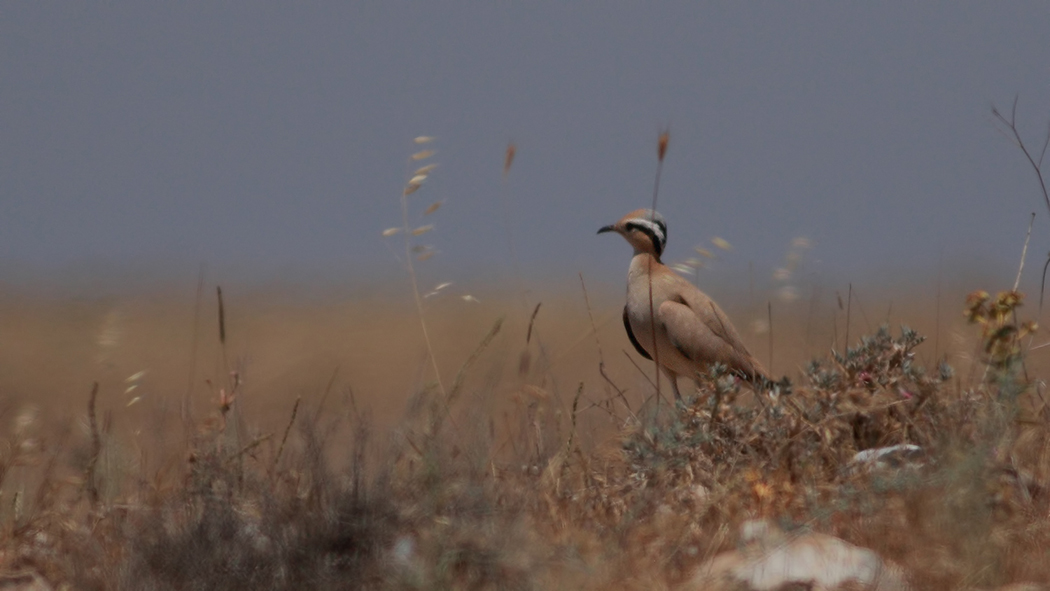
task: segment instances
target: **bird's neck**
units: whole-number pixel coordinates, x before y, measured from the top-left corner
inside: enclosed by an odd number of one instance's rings
[[[650,258],[656,263],[661,263],[661,259],[647,244],[647,248],[635,248],[633,258],[637,259],[640,257],[645,257]]]
[[[636,251],[629,268],[629,278],[641,276],[648,276],[659,267],[663,265],[658,256],[650,252],[640,251]]]

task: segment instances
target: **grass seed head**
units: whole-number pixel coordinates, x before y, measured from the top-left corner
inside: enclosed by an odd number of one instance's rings
[[[507,175],[512,165],[516,152],[516,147],[514,143],[510,142],[507,147],[505,154],[505,160],[503,170],[503,174]]]

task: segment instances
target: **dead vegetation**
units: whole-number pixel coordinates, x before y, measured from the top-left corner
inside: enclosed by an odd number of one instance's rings
[[[534,329],[541,305],[527,305],[524,339],[499,341],[503,320],[479,329],[477,318],[499,317],[471,293],[458,298],[479,308],[472,318],[425,313],[424,299],[450,292],[447,280],[424,294],[414,265],[430,259],[436,249],[412,241],[434,228],[410,224],[408,202],[435,168],[432,163],[411,172],[401,196],[402,225],[381,234],[405,238],[404,259],[425,348],[423,359],[406,357],[408,339],[374,301],[367,305],[366,323],[350,328],[325,316],[313,326],[344,342],[394,342],[399,359],[383,353],[347,371],[356,377],[383,374],[414,385],[402,406],[375,394],[360,400],[350,382],[334,388],[340,370],[305,372],[309,386],[267,370],[323,341],[315,330],[291,339],[285,329],[279,350],[253,366],[236,334],[253,328],[229,319],[218,289],[218,342],[210,353],[198,351],[199,287],[187,381],[169,375],[142,395],[143,370],[122,379],[116,351],[124,336],[120,308],[111,306],[91,347],[68,338],[34,341],[38,334],[0,342],[7,366],[16,368],[34,346],[69,358],[95,356],[82,394],[33,397],[59,369],[49,366],[45,377],[13,370],[2,377],[0,420],[12,427],[0,436],[0,587],[23,589],[846,589],[991,589],[1050,581],[1050,407],[1031,361],[1036,324],[1023,318],[1020,268],[1014,287],[995,296],[975,291],[964,302],[970,333],[949,353],[917,354],[925,338],[910,328],[871,327],[861,339],[849,339],[854,287],[832,315],[831,350],[806,363],[799,360],[799,342],[814,343],[815,290],[803,326],[776,328],[795,343],[777,351],[801,369],[782,381],[751,390],[720,367],[712,367],[698,391],[671,406],[637,364],[629,386],[597,337],[619,313],[596,314],[584,286],[585,310],[562,316],[587,322],[556,355]],[[795,242],[786,266],[773,275],[786,305],[800,298],[793,272],[809,243]],[[765,560],[815,564],[826,575],[770,580]],[[1014,120],[993,112],[1034,168],[1050,208],[1041,169],[1050,135],[1036,159],[1022,141]],[[773,312],[767,303],[764,321],[751,324],[769,337],[769,365],[773,365]],[[151,330],[130,348],[137,355],[164,331]],[[373,418],[378,407],[404,409],[399,419]],[[99,380],[125,391],[104,401]],[[583,360],[573,351],[594,339],[593,354]],[[441,332],[458,332],[458,349],[439,339]],[[832,554],[862,567],[840,572]],[[412,155],[410,164],[434,156],[429,148]],[[844,321],[846,348],[838,347],[838,321]],[[503,170],[507,176],[516,149],[510,144]],[[197,357],[214,363],[197,376]],[[660,164],[667,146],[665,133],[658,146]],[[271,381],[277,395],[259,396]],[[422,211],[423,218],[437,211],[438,201]],[[939,294],[935,337],[941,336]],[[44,313],[46,327],[62,324]]]
[[[447,391],[423,382],[392,429],[380,428],[354,390],[325,388],[321,397],[286,401],[282,411],[256,414],[234,371],[204,394],[210,405],[183,419],[176,405],[154,400],[145,440],[114,430],[114,408],[103,409],[87,386],[72,424],[54,425],[27,408],[5,407],[6,430],[0,465],[0,569],[56,589],[406,589],[689,588],[703,564],[740,543],[740,525],[762,518],[787,532],[818,531],[871,550],[899,567],[915,589],[987,589],[1013,582],[1050,580],[1050,433],[1042,383],[1026,374],[1024,349],[1033,326],[1017,320],[1021,296],[1010,291],[995,297],[975,293],[966,310],[981,347],[971,380],[940,360],[927,368],[916,354],[924,339],[913,330],[880,328],[848,348],[812,361],[794,382],[754,393],[715,367],[699,392],[677,407],[612,392],[616,380],[559,389],[551,380],[550,363],[529,332],[529,354],[513,355],[514,384],[481,361],[508,355],[492,344],[501,327],[498,323],[476,345]],[[587,422],[615,426],[603,439],[586,436]],[[493,389],[507,393],[508,405],[491,405]],[[894,446],[905,454],[856,455]]]

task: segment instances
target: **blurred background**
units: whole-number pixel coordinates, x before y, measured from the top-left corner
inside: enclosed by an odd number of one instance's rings
[[[599,380],[579,274],[583,273],[609,360],[641,389],[641,373],[627,365],[618,315],[630,247],[595,230],[652,201],[658,133],[672,134],[657,207],[670,221],[667,258],[723,303],[752,347],[780,373],[792,373],[805,358],[890,321],[922,326],[932,335],[929,362],[947,351],[967,291],[1007,289],[1013,282],[1031,211],[1037,212],[1023,289],[1034,294],[1050,236],[1046,205],[1028,162],[991,114],[993,104],[1008,115],[1017,96],[1017,126],[1028,145],[1040,148],[1050,120],[1050,8],[1043,2],[916,4],[669,3],[615,7],[599,2],[500,4],[409,2],[249,4],[8,3],[0,15],[0,280],[4,391],[30,398],[58,391],[85,392],[93,379],[108,379],[114,405],[139,370],[153,370],[154,389],[189,392],[226,371],[216,360],[214,286],[221,283],[229,296],[230,357],[284,397],[294,387],[321,392],[337,368],[339,384],[376,383],[375,392],[404,394],[425,379],[423,347],[405,270],[404,234],[383,238],[384,229],[401,225],[401,190],[417,165],[438,164],[420,190],[408,197],[410,227],[433,223],[433,230],[413,240],[433,256],[416,263],[421,292],[452,282],[425,302],[449,377],[500,315],[512,319],[502,338],[522,340],[533,304],[548,302],[538,318],[553,355],[586,346],[586,356],[562,364]],[[512,168],[503,173],[509,143],[517,148]],[[416,163],[409,156],[424,147],[436,154]],[[572,392],[577,374],[562,377]]]
[[[0,277],[7,283],[106,276],[106,281],[172,278],[192,284],[202,262],[231,280],[360,283],[401,271],[379,232],[400,222],[399,198],[416,135],[435,136],[438,168],[415,198],[421,206],[444,199],[430,240],[439,252],[430,262],[436,274],[492,282],[509,274],[506,234],[511,231],[524,274],[547,281],[571,280],[579,270],[620,280],[628,253],[624,245],[593,236],[597,228],[651,202],[657,132],[669,128],[672,138],[658,205],[671,222],[668,258],[691,256],[693,246],[719,236],[735,247],[723,267],[770,277],[797,236],[812,240],[809,272],[857,283],[870,273],[928,272],[941,264],[1016,268],[1029,212],[1039,211],[1033,239],[1042,252],[1050,234],[1036,181],[1021,153],[998,131],[990,112],[993,104],[1008,112],[1017,95],[1019,130],[1039,147],[1050,118],[1050,10],[1045,3],[886,5],[668,2],[657,6],[612,7],[600,2],[479,5],[472,3],[299,3],[264,7],[200,2],[166,6],[114,1],[103,5],[18,3],[5,7],[0,25]],[[508,141],[517,144],[516,160],[504,184],[501,173]]]

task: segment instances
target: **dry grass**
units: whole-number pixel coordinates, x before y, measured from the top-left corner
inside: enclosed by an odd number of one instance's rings
[[[892,331],[879,331],[852,311],[852,348],[831,356],[830,345],[845,339],[846,311],[805,300],[781,308],[774,321],[776,371],[792,378],[792,391],[770,402],[714,371],[703,390],[679,408],[656,404],[647,378],[628,361],[619,316],[620,294],[592,289],[590,311],[579,293],[550,294],[531,323],[514,296],[479,294],[480,304],[446,296],[426,301],[434,360],[447,380],[445,395],[434,381],[411,299],[385,298],[304,302],[272,296],[226,296],[226,345],[218,343],[214,303],[204,304],[196,347],[193,304],[159,297],[45,302],[9,294],[0,306],[5,333],[0,341],[0,572],[36,571],[54,585],[80,589],[432,589],[643,589],[675,587],[715,553],[735,546],[740,522],[764,516],[790,529],[805,526],[866,546],[903,566],[918,589],[990,588],[1013,581],[1050,581],[1050,433],[1037,375],[1008,340],[977,347],[1009,332],[966,326],[961,295],[941,312],[938,358],[916,335],[896,328],[903,317],[927,334],[934,330],[933,310],[897,304]],[[863,470],[849,464],[856,451],[901,443],[921,445],[922,460],[899,469]],[[742,327],[766,312],[726,306]],[[752,335],[752,348],[765,359],[766,335]],[[593,315],[605,364],[603,377],[589,313]],[[89,419],[89,401],[95,380],[100,386]]]

